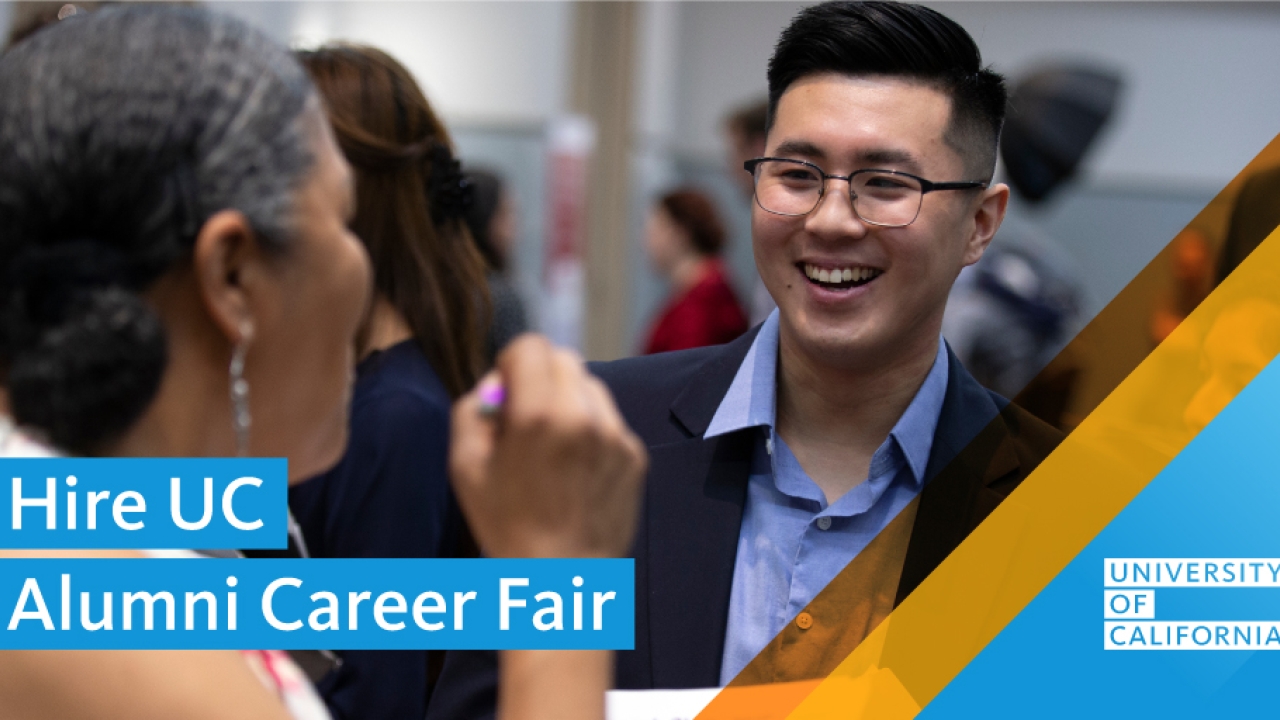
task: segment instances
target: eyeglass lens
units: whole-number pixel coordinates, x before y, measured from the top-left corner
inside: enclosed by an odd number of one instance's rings
[[[850,197],[855,213],[865,222],[886,226],[898,226],[910,224],[915,218],[921,205],[922,192],[920,184],[912,178],[896,174],[872,171],[858,171],[849,180]],[[767,160],[759,163],[755,172],[757,201],[763,209],[776,214],[796,216],[807,214],[817,207],[824,192],[824,177],[816,168],[805,163],[781,160]]]

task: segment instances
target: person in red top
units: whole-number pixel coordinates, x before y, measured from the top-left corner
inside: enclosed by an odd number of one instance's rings
[[[711,202],[704,193],[688,189],[680,189],[664,195],[655,206],[646,228],[646,249],[654,266],[668,279],[672,287],[671,297],[651,330],[644,352],[650,354],[727,343],[748,330],[747,317],[731,287],[719,255],[725,240],[723,227]]]

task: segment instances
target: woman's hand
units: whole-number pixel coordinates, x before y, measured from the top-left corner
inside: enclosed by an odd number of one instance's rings
[[[528,334],[513,341],[497,359],[497,367],[470,393],[459,400],[454,409],[450,464],[453,486],[483,553],[491,557],[617,557],[629,551],[638,519],[640,492],[648,458],[642,444],[624,423],[606,387],[587,372],[579,356],[553,346],[543,337]],[[495,415],[483,415],[478,388],[500,382],[505,389],[505,402]]]

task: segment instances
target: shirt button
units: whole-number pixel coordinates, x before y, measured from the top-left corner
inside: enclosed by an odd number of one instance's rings
[[[811,615],[806,612],[802,612],[797,616],[795,621],[798,627],[802,630],[806,630],[812,627],[814,621]]]
[[[817,524],[818,528],[825,531],[829,529],[832,523],[831,517],[825,516],[817,519]]]

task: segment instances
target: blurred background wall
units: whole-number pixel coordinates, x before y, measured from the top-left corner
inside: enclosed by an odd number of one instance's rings
[[[285,42],[306,47],[340,39],[369,43],[386,49],[412,69],[451,127],[464,162],[494,167],[508,177],[520,211],[514,271],[534,317],[547,324],[546,265],[549,232],[549,132],[564,116],[576,113],[594,121],[594,146],[584,204],[585,282],[580,344],[590,358],[612,358],[634,353],[666,289],[648,266],[642,246],[644,219],[655,195],[677,184],[698,184],[716,199],[731,231],[727,260],[744,301],[749,299],[754,281],[746,202],[730,179],[722,121],[731,110],[764,94],[766,61],[779,31],[804,4],[777,2],[494,2],[212,2],[207,4],[252,21]],[[1049,61],[1084,60],[1116,68],[1125,82],[1116,116],[1088,156],[1076,184],[1034,214],[1077,264],[1085,280],[1087,312],[1100,310],[1280,129],[1280,41],[1280,5],[1265,3],[1093,3],[947,2],[934,5],[970,30],[988,62],[1013,80]],[[1117,335],[1101,352],[1146,353],[1146,317],[1135,311],[1134,332]],[[1221,241],[1229,202],[1196,219],[1211,242]],[[21,13],[20,3],[0,0],[0,29]],[[1152,294],[1163,280],[1154,276]]]

